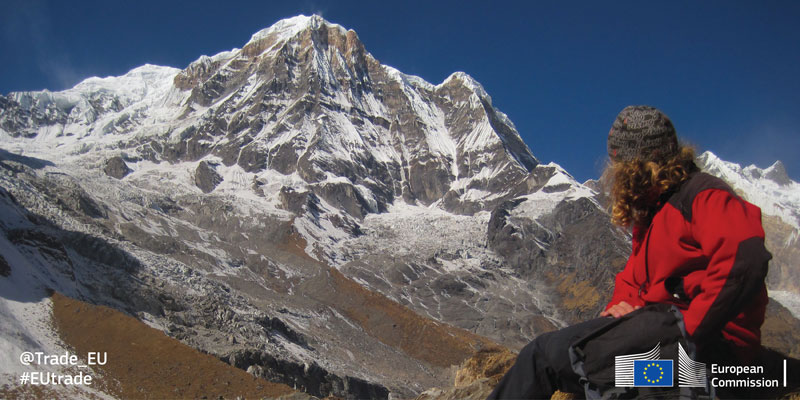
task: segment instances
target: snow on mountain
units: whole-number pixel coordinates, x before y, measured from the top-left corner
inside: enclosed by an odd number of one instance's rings
[[[271,26],[253,34],[248,43],[253,43],[263,39],[271,38],[275,42],[280,42],[288,40],[297,35],[305,29],[317,29],[323,24],[329,27],[340,30],[345,33],[348,31],[341,26],[327,21],[316,15],[311,16],[299,15],[298,16],[287,18],[277,22]]]
[[[564,201],[574,201],[580,198],[585,198],[590,200],[599,208],[601,208],[600,204],[595,200],[597,193],[593,190],[578,182],[558,164],[551,162],[541,167],[548,169],[552,175],[547,180],[539,191],[519,197],[526,200],[521,205],[514,209],[514,215],[524,216],[531,219],[536,219],[553,211],[557,205]]]
[[[761,208],[763,213],[780,217],[783,221],[796,229],[800,229],[800,185],[789,178],[781,162],[777,161],[768,168],[762,169],[754,165],[743,167],[737,164],[722,160],[710,151],[706,151],[698,157],[698,162],[702,168],[726,181],[739,191],[747,200]]]
[[[126,107],[148,95],[154,95],[153,90],[162,89],[170,84],[170,80],[179,70],[173,68],[156,66],[148,64],[134,69],[119,77],[107,77],[103,78],[93,77],[84,80],[72,88],[59,92],[51,92],[46,90],[39,92],[17,92],[9,94],[9,98],[17,102],[23,108],[32,108],[41,112],[46,111],[48,106],[53,105],[58,109],[70,110],[79,105],[78,111],[84,111],[92,96],[103,95],[110,95],[119,104],[107,104],[107,106]],[[69,114],[73,116],[72,120],[78,121],[85,116],[87,122],[91,122],[90,117],[79,114]]]
[[[119,149],[121,140],[129,141],[134,136],[149,136],[160,130],[164,123],[174,118],[175,100],[170,95],[177,92],[172,85],[172,80],[179,70],[169,67],[146,65],[134,69],[121,77],[89,78],[74,87],[60,92],[22,92],[9,94],[6,107],[0,115],[0,139],[4,143],[3,147],[18,154],[28,154],[49,159],[64,159],[77,158],[93,149]]]
[[[88,78],[77,84],[74,88],[66,90],[62,93],[67,94],[74,93],[79,94],[84,93],[107,92],[112,93],[123,102],[122,106],[127,106],[148,96],[153,97],[159,97],[164,95],[171,85],[171,81],[180,70],[174,68],[146,64],[132,70],[121,76],[100,78],[96,77]]]

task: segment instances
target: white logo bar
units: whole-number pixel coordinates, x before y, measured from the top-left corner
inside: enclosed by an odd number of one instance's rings
[[[679,387],[706,387],[707,378],[706,365],[703,363],[692,360],[688,355],[680,343],[678,343],[679,348],[678,377]]]

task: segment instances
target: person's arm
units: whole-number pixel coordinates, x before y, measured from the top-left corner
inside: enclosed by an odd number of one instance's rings
[[[727,191],[716,189],[709,189],[698,194],[692,203],[691,226],[693,236],[708,259],[705,278],[700,285],[700,291],[691,301],[687,310],[683,313],[687,332],[695,341],[700,341],[720,331],[724,325],[733,319],[763,286],[771,256],[764,246],[764,233],[761,223],[760,209],[745,202]]]
[[[622,301],[624,301],[632,305],[639,305],[643,307],[644,303],[639,296],[639,286],[634,283],[632,272],[633,269],[629,258],[629,260],[624,269],[616,275],[613,295],[606,308],[607,309],[616,304]]]
[[[631,256],[622,271],[617,274],[615,280],[614,292],[611,299],[600,316],[606,316],[611,315],[617,317],[645,305],[644,301],[639,297],[639,285],[636,285],[633,276],[633,271],[632,256]]]

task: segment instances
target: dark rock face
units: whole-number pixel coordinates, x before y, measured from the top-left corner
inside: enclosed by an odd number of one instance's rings
[[[299,215],[307,211],[312,214],[319,214],[319,200],[317,196],[311,192],[307,191],[297,191],[291,188],[283,186],[280,191],[279,196],[281,202],[280,207]]]
[[[0,256],[0,276],[5,277],[6,277],[10,276],[11,272],[11,268],[9,264],[6,260],[1,254]]]
[[[210,193],[224,180],[216,171],[211,164],[205,161],[201,161],[198,165],[195,171],[195,185],[205,193]]]
[[[132,256],[128,253],[112,245],[106,240],[96,237],[73,232],[63,235],[62,242],[78,254],[87,259],[100,264],[110,265],[125,271],[132,272],[139,270],[142,266],[138,259]]]
[[[58,238],[43,230],[37,229],[14,229],[9,231],[6,235],[10,242],[18,246],[26,246],[39,249],[56,263],[64,264],[68,266],[68,273],[74,278],[71,270],[73,266],[71,259],[68,254],[67,250]]]
[[[38,133],[39,127],[66,123],[69,110],[62,110],[55,103],[48,101],[48,97],[34,97],[30,94],[24,93],[17,98],[30,105],[27,107],[23,106],[19,101],[9,97],[0,96],[0,126],[14,137],[35,137]]]
[[[256,320],[257,323],[273,334],[277,334],[282,336],[288,340],[303,347],[309,348],[309,345],[306,339],[303,335],[292,329],[278,317],[273,317],[265,316]]]
[[[54,203],[64,210],[77,212],[84,216],[104,219],[108,217],[106,209],[102,206],[88,193],[87,193],[75,179],[65,174],[51,174],[44,179],[32,183],[40,190],[48,194],[54,201]]]
[[[117,179],[121,179],[128,175],[132,171],[121,157],[116,156],[107,160],[104,168],[104,172],[109,176]]]
[[[326,183],[313,186],[314,191],[327,202],[335,207],[340,209],[346,212],[350,215],[361,220],[367,213],[378,211],[370,206],[365,198],[361,194],[352,184],[341,182],[335,182],[333,183]]]
[[[251,350],[245,350],[233,353],[222,359],[234,366],[271,381],[283,383],[317,397],[333,396],[348,399],[388,399],[390,393],[385,387],[367,382],[361,379],[348,376],[341,377],[326,370],[315,363],[305,365],[278,359],[267,353]]]
[[[34,119],[29,110],[23,110],[17,102],[10,98],[0,95],[0,125],[5,131],[10,132],[13,137],[34,137],[38,134],[36,126],[30,126]]]
[[[421,160],[417,160],[410,165],[409,172],[409,187],[415,199],[420,200],[423,204],[428,205],[443,197],[449,187],[449,183],[454,179],[447,170],[445,165],[440,164],[437,160],[427,160],[428,162]]]
[[[264,170],[267,166],[267,162],[268,150],[263,148],[259,143],[252,143],[242,147],[241,151],[239,152],[238,163],[246,172],[255,172]]]
[[[124,108],[122,101],[114,94],[103,90],[84,94],[77,102],[72,98],[59,97],[57,93],[45,92],[27,92],[13,93],[6,97],[0,95],[0,126],[14,137],[35,137],[40,127],[55,126],[62,128],[61,135],[71,135],[71,132],[64,132],[65,125],[70,124],[88,125],[96,122],[101,115],[113,112],[121,112]],[[142,114],[138,112],[128,113],[123,112],[110,122],[103,126],[97,126],[104,134],[113,133],[124,133],[128,132],[141,121]]]

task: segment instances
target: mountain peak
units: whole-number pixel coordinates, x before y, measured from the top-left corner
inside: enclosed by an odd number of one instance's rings
[[[764,176],[769,179],[777,183],[782,186],[788,185],[792,182],[787,173],[785,167],[782,162],[778,160],[771,166],[764,170]]]
[[[459,83],[474,92],[479,98],[487,100],[491,105],[491,98],[480,83],[468,74],[461,71],[457,71],[448,76],[439,86],[444,86],[455,83]]]
[[[193,62],[175,77],[175,86],[181,90],[193,89],[221,71],[223,81],[232,75],[241,78],[251,75],[255,70],[262,71],[272,67],[261,64],[264,58],[274,57],[276,52],[284,51],[283,57],[298,57],[298,49],[309,49],[313,51],[324,51],[332,45],[348,58],[353,58],[363,62],[367,54],[356,33],[341,26],[327,21],[318,15],[307,16],[300,15],[281,20],[269,27],[256,32],[241,49],[236,48],[229,51],[225,51],[211,57],[203,56]],[[329,64],[331,60],[321,61],[324,57],[314,59]]]
[[[704,168],[714,172],[721,172],[734,173],[755,181],[765,179],[769,180],[781,186],[789,185],[793,182],[786,171],[785,167],[780,160],[774,162],[770,167],[763,169],[755,165],[751,165],[744,167],[738,164],[723,160],[710,151],[706,151],[696,158],[698,163]]]
[[[722,160],[713,153],[706,151],[697,158],[698,165],[704,170],[719,177],[727,182],[750,202],[760,207],[765,214],[778,216],[791,226],[800,228],[800,217],[796,211],[800,202],[797,190],[797,183],[789,178],[782,163],[778,160],[771,166],[765,169],[752,165],[743,168],[738,164]]]
[[[320,15],[315,14],[311,16],[300,15],[281,20],[269,27],[261,30],[252,35],[248,43],[254,43],[267,38],[275,38],[275,42],[287,40],[306,30],[318,30],[323,26],[340,30],[344,33],[348,31],[341,26],[330,22],[321,17]]]

